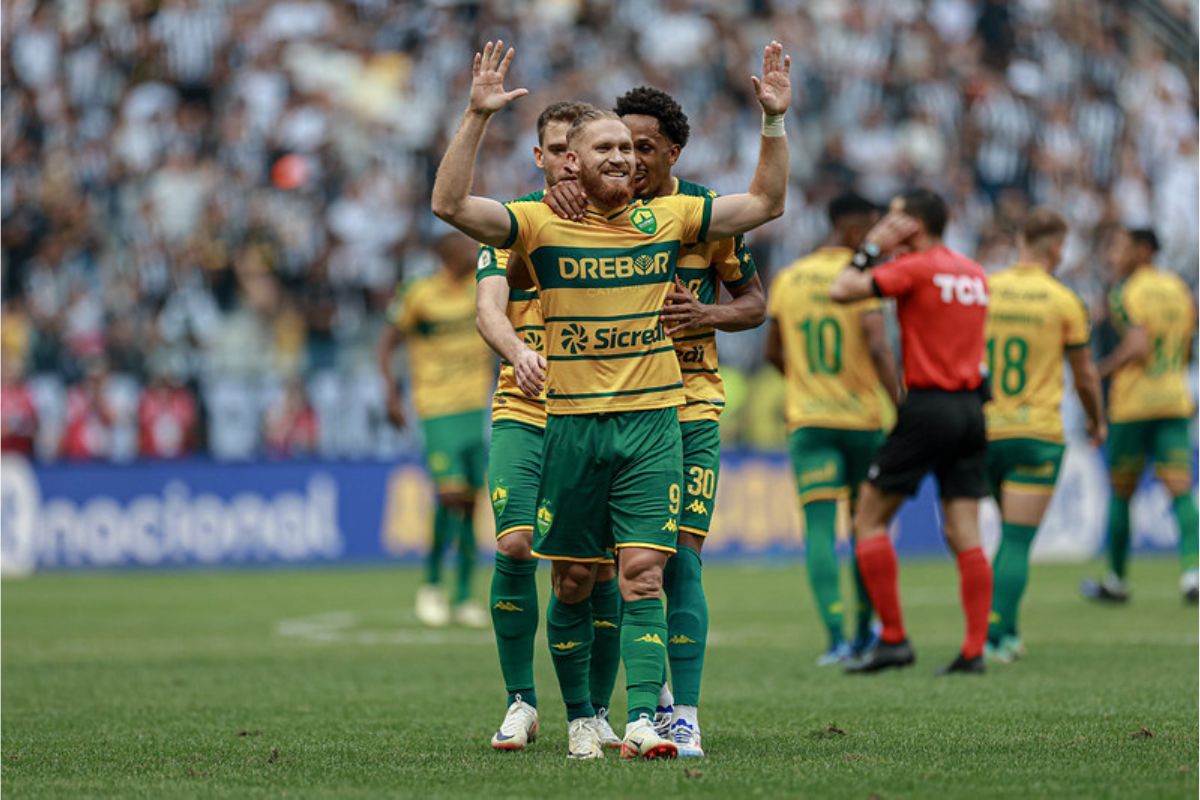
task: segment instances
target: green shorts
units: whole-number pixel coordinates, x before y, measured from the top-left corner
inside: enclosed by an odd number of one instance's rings
[[[857,496],[858,488],[866,479],[872,460],[886,437],[880,430],[853,430],[817,427],[803,427],[795,430],[789,435],[789,448],[801,505],[810,502]]]
[[[613,549],[642,547],[675,553],[681,498],[680,482],[683,469],[681,434],[676,408],[609,414],[549,415],[545,433],[542,474],[533,549],[538,558],[591,563],[611,562]]]
[[[683,451],[683,497],[678,530],[703,537],[709,533],[720,464],[720,433],[719,422],[712,420],[699,420],[680,423]]]
[[[483,485],[486,450],[484,438],[485,411],[480,410],[422,419],[421,426],[423,432],[425,461],[437,491],[450,490],[477,489]]]
[[[1052,494],[1056,484],[1065,450],[1065,445],[1051,441],[1029,438],[1014,438],[989,441],[987,452],[987,470],[992,493],[998,498],[1006,485],[1027,493]]]
[[[1110,424],[1107,449],[1110,472],[1114,480],[1136,481],[1141,475],[1147,459],[1151,460],[1157,472],[1167,474],[1176,473],[1190,478],[1191,472],[1193,445],[1190,435],[1190,418],[1164,418],[1131,422]]]
[[[516,531],[533,531],[542,464],[543,428],[513,420],[497,420],[493,424],[488,470],[488,487],[494,515],[497,539]]]

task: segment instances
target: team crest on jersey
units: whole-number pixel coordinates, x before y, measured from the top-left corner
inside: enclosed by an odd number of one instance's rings
[[[553,519],[553,514],[547,503],[544,501],[538,510],[536,520],[538,535],[543,536],[548,532],[552,525]]]
[[[486,269],[493,265],[493,257],[491,248],[481,248],[477,260],[477,270],[481,271]]]
[[[630,221],[638,230],[647,235],[653,235],[657,230],[657,221],[654,212],[648,208],[638,208],[630,215]]]

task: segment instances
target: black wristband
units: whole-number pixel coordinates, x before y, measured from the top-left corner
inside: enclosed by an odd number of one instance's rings
[[[864,242],[854,254],[850,264],[860,271],[864,271],[872,267],[877,261],[880,255],[880,250],[878,246],[870,242]]]

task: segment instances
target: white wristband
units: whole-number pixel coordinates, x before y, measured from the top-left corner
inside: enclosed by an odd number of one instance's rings
[[[785,135],[785,126],[784,124],[785,114],[771,115],[763,113],[761,133],[763,137],[781,137]]]

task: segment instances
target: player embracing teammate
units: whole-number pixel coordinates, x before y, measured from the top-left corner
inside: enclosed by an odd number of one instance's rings
[[[685,400],[679,361],[659,319],[667,295],[674,286],[680,251],[686,244],[736,236],[782,214],[787,187],[788,155],[782,120],[790,100],[789,63],[777,42],[764,49],[762,77],[752,79],[764,115],[759,163],[748,193],[715,198],[674,195],[633,202],[635,161],[629,128],[612,112],[590,111],[580,115],[567,134],[567,159],[577,171],[589,205],[584,221],[561,220],[542,202],[501,203],[470,194],[476,155],[490,116],[527,91],[504,89],[503,80],[514,54],[489,42],[475,60],[469,107],[440,165],[432,199],[433,212],[480,242],[514,252],[507,269],[511,285],[534,284],[538,291],[545,322],[547,419],[533,553],[552,562],[551,576],[557,612],[547,619],[551,647],[579,657],[554,661],[569,719],[568,756],[578,759],[603,756],[586,683],[593,633],[590,598],[598,564],[620,550],[619,577],[623,608],[619,643],[627,677],[629,715],[621,750],[626,757],[674,757],[679,748],[657,733],[652,720],[666,662],[668,631],[661,598],[664,564],[676,548],[682,498],[683,450],[677,408]]]

